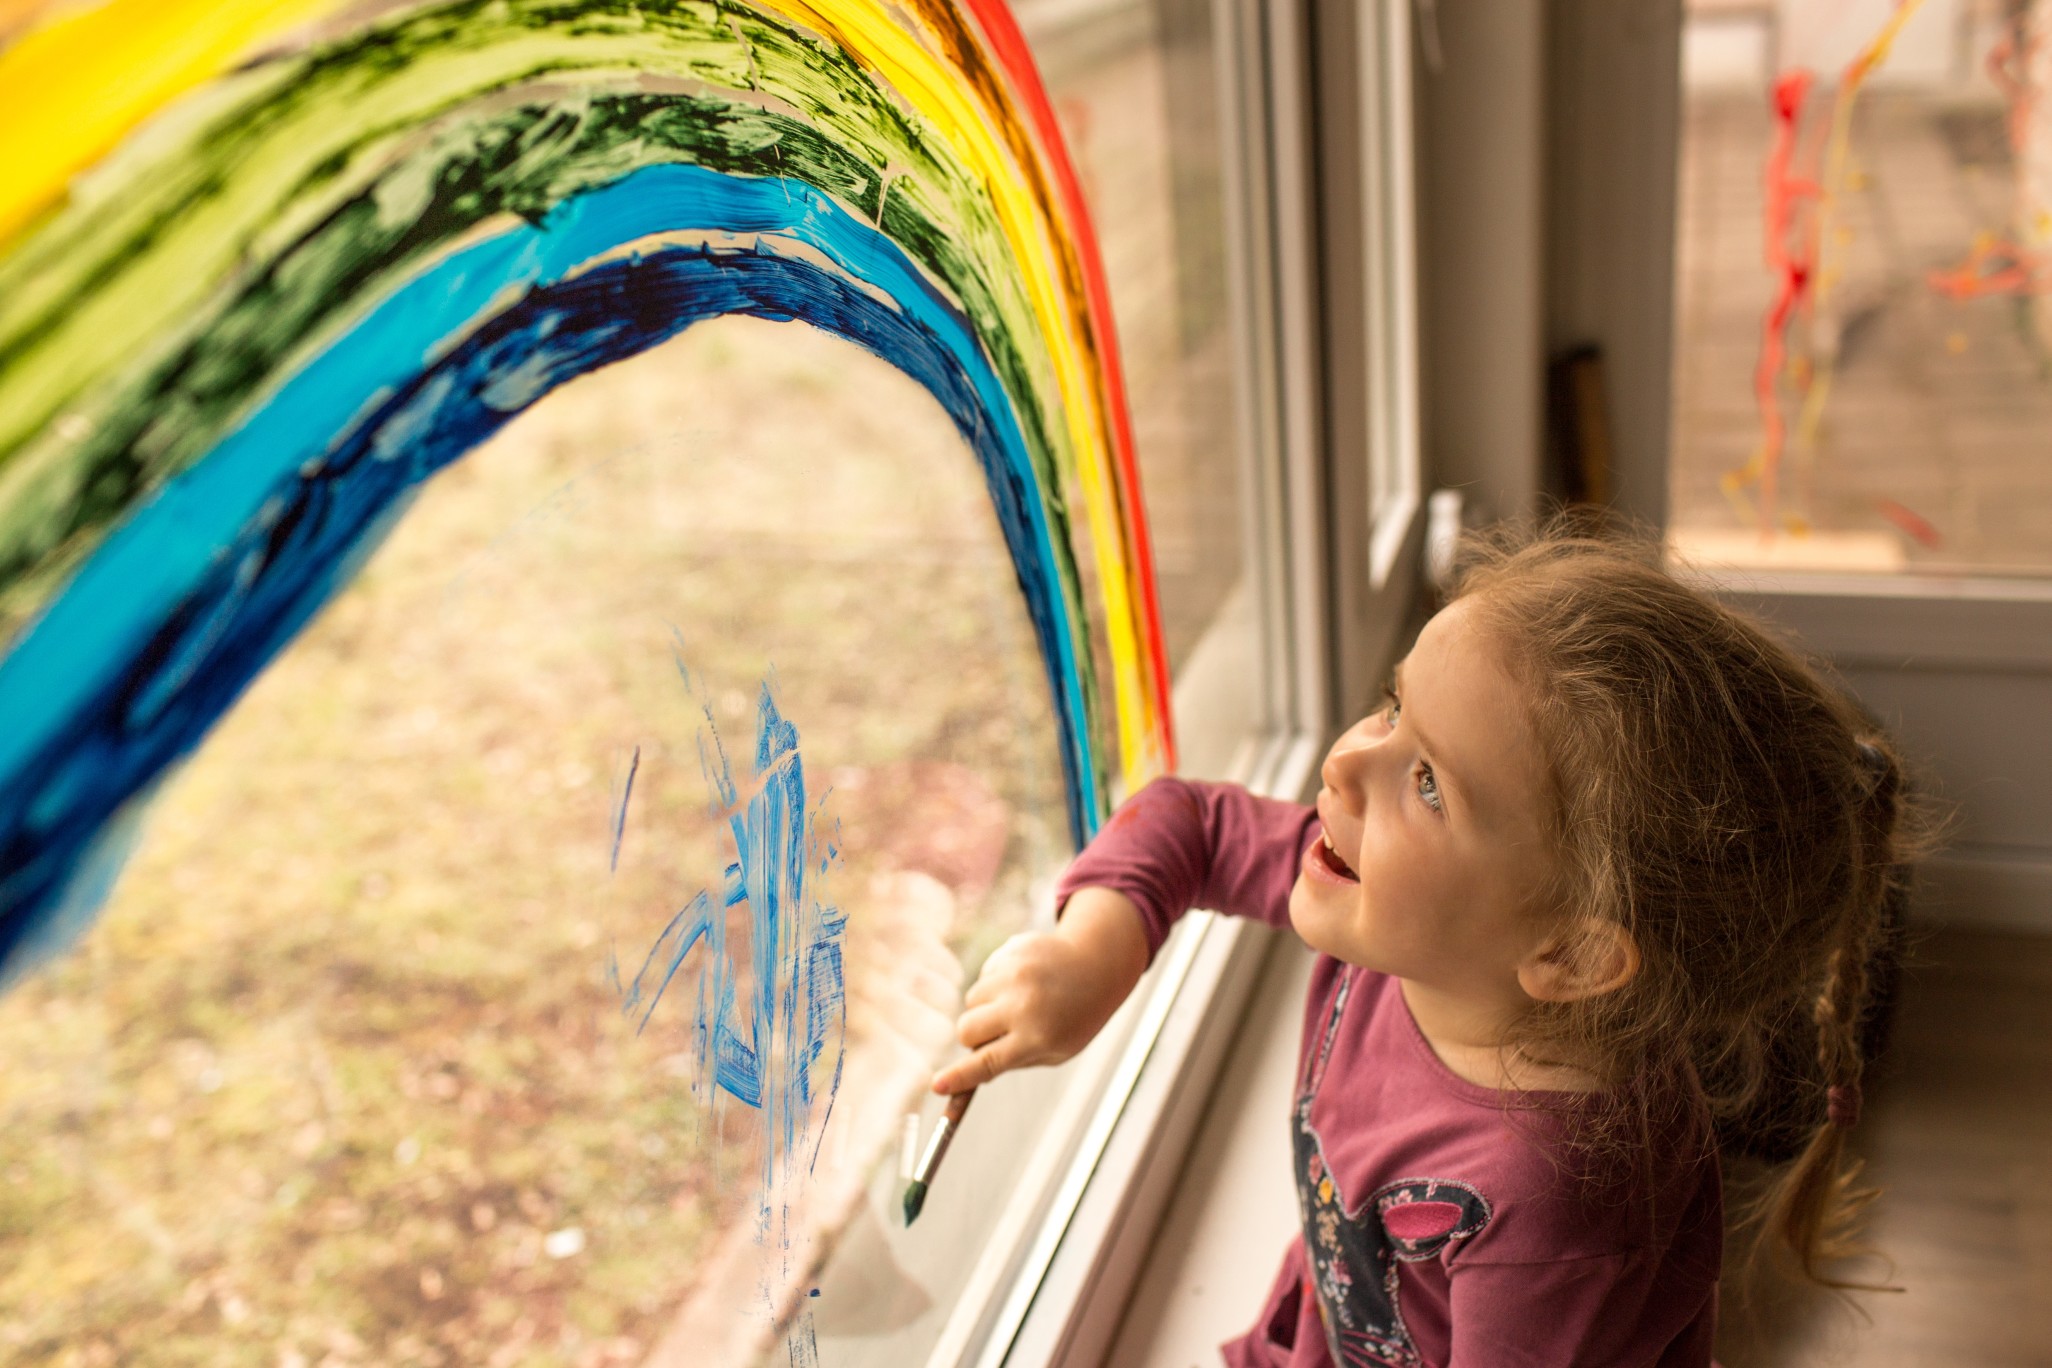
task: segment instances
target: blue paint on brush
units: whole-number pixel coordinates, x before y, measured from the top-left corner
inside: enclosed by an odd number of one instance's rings
[[[772,1196],[814,1165],[840,1083],[845,1052],[846,1006],[842,945],[846,915],[822,898],[822,881],[834,861],[820,832],[820,807],[809,800],[797,728],[782,715],[769,682],[757,694],[755,747],[746,780],[737,780],[708,708],[702,706],[699,747],[716,813],[722,818],[735,856],[724,872],[721,893],[702,888],[666,924],[631,983],[623,988],[621,1010],[643,1031],[692,950],[699,948],[696,1003],[691,1025],[697,1087],[709,1082],[720,1093],[762,1113],[765,1132],[758,1217],[767,1226],[773,1217]],[[746,906],[750,989],[744,1015],[736,987],[742,975],[727,933],[730,909]]]
[[[167,484],[104,542],[0,664],[0,980],[26,967],[19,950],[64,907],[76,913],[88,868],[110,848],[100,831],[192,749],[256,676],[355,573],[408,506],[420,483],[495,433],[523,407],[569,379],[650,348],[703,319],[730,314],[806,322],[861,345],[922,383],[950,416],[982,466],[1038,640],[1055,708],[1073,837],[1080,843],[1097,824],[1089,699],[1077,656],[1081,625],[1068,619],[1063,589],[1077,570],[1049,531],[1032,464],[1008,398],[966,320],[889,240],[806,185],[726,176],[694,166],[659,166],[558,205],[543,221],[464,248],[400,289],[294,375],[200,462]],[[662,245],[606,256],[652,235],[696,227],[764,235],[745,245]]]

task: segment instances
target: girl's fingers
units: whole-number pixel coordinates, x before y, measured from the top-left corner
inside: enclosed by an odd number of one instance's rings
[[[1016,953],[1016,943],[1020,937],[1014,937],[1003,944],[987,958],[976,980],[964,997],[965,1005],[974,1006],[986,1001],[1016,979],[1009,962]]]
[[[1002,1036],[1006,1029],[1005,1013],[995,1005],[987,1005],[966,1010],[957,1022],[957,1038],[965,1048],[977,1049]]]
[[[976,1086],[976,1080],[970,1076],[966,1068],[968,1060],[962,1060],[936,1074],[931,1085],[932,1091],[942,1095],[952,1095]]]
[[[1012,1066],[1010,1037],[999,1038],[937,1074],[931,1087],[935,1093],[950,1095],[966,1091],[991,1081]]]
[[[971,1008],[979,1006],[989,1001],[1000,989],[1000,981],[992,976],[987,965],[985,970],[971,986],[963,998],[964,1005]]]

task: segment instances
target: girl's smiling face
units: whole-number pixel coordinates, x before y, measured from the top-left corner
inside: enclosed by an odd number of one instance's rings
[[[1398,672],[1390,703],[1340,736],[1324,762],[1317,806],[1329,850],[1320,842],[1306,855],[1289,901],[1292,924],[1310,946],[1345,961],[1388,973],[1476,1004],[1514,1010],[1528,1001],[1518,983],[1518,967],[1542,947],[1554,927],[1541,906],[1550,871],[1544,839],[1545,763],[1527,725],[1528,709],[1493,643],[1482,634],[1468,600],[1451,604],[1427,624]]]

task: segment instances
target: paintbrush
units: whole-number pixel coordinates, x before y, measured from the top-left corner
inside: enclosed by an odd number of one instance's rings
[[[916,1219],[922,1208],[930,1185],[975,1094],[974,1088],[951,1097],[919,1163],[906,1187],[903,1200],[904,1217],[907,1227]]]

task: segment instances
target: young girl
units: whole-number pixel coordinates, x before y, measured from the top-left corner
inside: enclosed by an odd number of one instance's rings
[[[1314,808],[1268,800],[1234,787],[1163,779],[1129,800],[1064,877],[1057,929],[1008,942],[969,993],[958,1035],[975,1053],[935,1078],[935,1090],[955,1093],[1023,1065],[1061,1061],[1081,1049],[1129,992],[1176,918],[1195,905],[1291,927],[1316,951],[1291,1128],[1302,1223],[1257,1325],[1224,1349],[1231,1365],[1704,1365],[1710,1362],[1724,1221],[1712,1118],[1745,1110],[1767,1082],[1770,1046],[1797,1024],[1816,1042],[1815,1134],[1763,1207],[1766,1226],[1818,1278],[1858,1200],[1841,1171],[1841,1136],[1857,1119],[1861,1058],[1857,1033],[1898,841],[1898,765],[1852,704],[1774,636],[1661,571],[1655,549],[1572,535],[1470,546],[1450,605],[1427,623],[1379,710],[1333,744]]]

